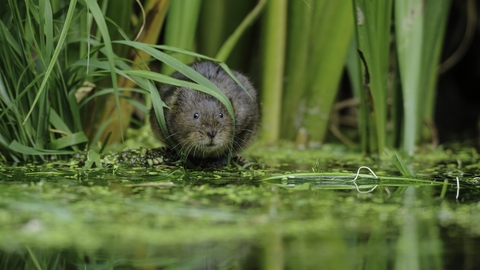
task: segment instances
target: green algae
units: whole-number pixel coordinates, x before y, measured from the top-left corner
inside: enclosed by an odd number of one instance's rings
[[[59,268],[126,269],[147,267],[198,268],[210,261],[210,268],[252,268],[274,260],[287,268],[307,267],[322,264],[328,269],[378,267],[411,260],[424,270],[453,264],[461,253],[463,260],[477,261],[476,255],[459,251],[446,253],[446,246],[469,244],[473,250],[479,245],[467,240],[480,238],[480,203],[478,189],[479,156],[472,150],[424,154],[425,158],[404,161],[416,176],[404,177],[389,157],[367,157],[331,146],[318,150],[300,151],[291,146],[280,148],[266,148],[245,154],[257,163],[247,168],[230,167],[203,171],[188,170],[180,166],[112,164],[101,158],[102,168],[84,169],[83,165],[75,162],[20,166],[3,166],[0,170],[0,232],[1,267],[5,269],[27,269],[37,264],[43,269]],[[359,166],[369,166],[378,176],[378,180],[366,171],[362,171],[362,177],[352,182]],[[455,199],[457,191],[456,177],[460,178],[459,198]]]

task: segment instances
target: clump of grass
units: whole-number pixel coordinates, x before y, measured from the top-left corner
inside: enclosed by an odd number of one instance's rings
[[[362,72],[352,76],[362,76],[363,80],[353,79],[357,84],[361,82],[364,88],[357,85],[353,88],[364,89],[356,92],[360,102],[360,126],[364,152],[380,153],[387,147],[398,147],[401,143],[404,151],[410,155],[414,153],[416,143],[423,143],[432,136],[425,131],[433,124],[433,117],[435,96],[434,92],[438,75],[438,68],[448,9],[450,5],[449,0],[432,3],[419,0],[399,1],[394,2],[390,0],[374,1],[354,0],[354,7],[356,22],[356,44],[362,59]],[[392,23],[392,14],[394,19],[394,40],[391,27]],[[389,107],[387,100],[391,100]]]
[[[0,39],[3,45],[0,52],[2,58],[0,84],[0,132],[0,152],[6,160],[17,161],[36,160],[45,160],[49,157],[58,158],[62,155],[70,155],[77,151],[85,149],[89,140],[83,129],[87,125],[91,144],[95,144],[113,120],[111,113],[117,115],[116,119],[129,118],[122,109],[125,102],[147,113],[149,108],[131,97],[132,91],[147,96],[153,95],[153,103],[157,112],[163,112],[163,105],[153,81],[190,87],[213,95],[222,101],[233,117],[233,109],[224,94],[209,81],[178,60],[161,50],[179,53],[192,57],[202,58],[204,56],[168,46],[158,47],[137,41],[131,41],[127,34],[111,19],[106,17],[106,10],[112,7],[100,6],[96,1],[90,0],[80,3],[75,0],[67,1],[42,1],[38,7],[33,1],[18,2],[9,0],[7,8],[2,14],[0,24]],[[196,83],[176,81],[169,77],[150,71],[145,62],[150,56],[183,73]],[[129,52],[134,51],[137,56],[133,61],[116,53],[121,50]],[[123,138],[124,123],[119,121],[115,136]],[[113,30],[119,32],[121,38],[114,40]],[[100,117],[90,119],[92,111],[98,113]],[[86,98],[81,96],[82,90],[91,94]],[[151,4],[146,11],[156,10]],[[100,104],[92,106],[92,100]],[[154,1],[160,5],[162,1]],[[229,70],[223,63],[224,69]]]
[[[60,14],[55,12],[50,1],[40,1],[39,6],[33,1],[9,1],[1,16],[0,25],[0,38],[2,45],[0,49],[1,64],[0,91],[0,152],[6,160],[21,161],[31,158],[45,160],[46,156],[70,154],[84,147],[88,140],[82,129],[81,119],[75,95],[75,89],[81,85],[82,81],[67,69],[68,60],[64,57],[70,52],[63,47],[76,13],[77,1],[71,0]],[[79,15],[85,15],[84,9]]]

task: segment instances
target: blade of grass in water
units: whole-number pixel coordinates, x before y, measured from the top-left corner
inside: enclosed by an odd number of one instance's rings
[[[408,177],[413,177],[413,174],[405,163],[396,152],[392,157],[392,161],[397,168],[403,176]]]
[[[420,269],[419,254],[418,249],[420,241],[419,240],[419,231],[417,217],[413,210],[416,199],[416,191],[415,187],[411,186],[406,188],[404,195],[404,204],[405,210],[404,223],[401,229],[397,244],[396,253],[395,268],[396,270],[409,269],[415,270]]]

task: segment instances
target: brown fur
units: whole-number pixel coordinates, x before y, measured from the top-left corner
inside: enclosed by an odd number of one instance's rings
[[[160,140],[171,147],[184,153],[190,158],[198,160],[206,159],[211,160],[226,160],[230,149],[234,156],[245,149],[255,138],[259,127],[260,115],[257,99],[257,93],[246,76],[234,71],[234,75],[248,92],[248,94],[219,66],[211,62],[199,62],[191,65],[192,68],[215,84],[231,101],[235,114],[235,128],[229,114],[224,105],[215,98],[209,95],[192,89],[163,84],[159,89],[161,98],[169,108],[164,109],[166,123],[173,145],[169,145],[163,133],[160,128],[153,109],[150,113],[150,120],[153,132]],[[179,72],[175,72],[171,77],[182,80],[190,80]],[[232,134],[235,129],[233,146],[231,144]],[[194,118],[197,113],[199,118]]]

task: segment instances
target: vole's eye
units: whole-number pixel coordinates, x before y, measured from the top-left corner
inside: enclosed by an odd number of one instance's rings
[[[224,114],[223,116],[223,113],[220,113],[219,116],[221,118],[223,118]]]
[[[198,113],[194,113],[194,119],[198,119],[199,118],[199,114]]]

